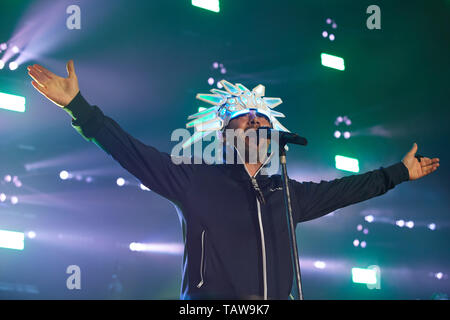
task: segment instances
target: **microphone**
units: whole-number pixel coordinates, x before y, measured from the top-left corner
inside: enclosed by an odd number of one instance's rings
[[[257,130],[258,139],[261,134],[261,130],[266,130],[267,134],[267,139],[271,139],[272,134],[276,132],[278,133],[279,140],[279,144],[282,145],[289,144],[287,143],[301,145],[307,146],[307,142],[306,138],[300,136],[294,133],[276,130],[269,127],[259,127]]]

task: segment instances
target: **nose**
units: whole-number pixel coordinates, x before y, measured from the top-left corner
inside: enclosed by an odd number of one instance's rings
[[[260,121],[258,116],[257,118],[256,112],[252,110],[253,111],[250,111],[248,115],[249,123],[250,124],[253,126],[257,125],[259,128],[260,124]]]

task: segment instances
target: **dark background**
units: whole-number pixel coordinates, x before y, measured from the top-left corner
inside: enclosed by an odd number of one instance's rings
[[[74,59],[81,91],[90,103],[98,106],[137,139],[168,153],[175,144],[169,140],[172,131],[185,126],[187,116],[196,112],[199,103],[194,94],[209,92],[208,77],[242,83],[251,89],[260,83],[266,86],[266,96],[283,98],[283,104],[276,109],[285,114],[282,124],[308,138],[307,148],[292,147],[288,154],[290,177],[300,181],[329,180],[351,174],[334,169],[334,155],[339,154],[359,158],[361,173],[398,162],[416,141],[421,155],[440,158],[442,166],[434,173],[421,180],[404,183],[383,196],[339,210],[323,218],[303,224],[297,227],[305,299],[430,299],[447,296],[450,292],[449,211],[449,81],[450,1],[220,1],[221,11],[216,13],[192,6],[189,0],[153,1],[22,1],[2,0],[0,6],[0,42],[21,43],[24,60],[17,70],[0,69],[0,91],[26,96],[28,109],[23,113],[0,110],[0,188],[9,198],[0,205],[0,229],[36,232],[36,239],[26,239],[24,251],[0,249],[0,298],[39,299],[179,299],[182,254],[138,253],[127,249],[130,242],[182,243],[181,228],[175,209],[169,202],[153,192],[141,190],[137,181],[94,144],[86,142],[70,125],[70,117],[33,89],[26,71],[27,64],[38,63],[60,75],[66,76],[65,63]],[[370,290],[364,285],[351,283],[351,268],[378,265],[381,270],[381,290]],[[346,114],[352,121],[350,139],[334,139],[335,118]],[[66,289],[66,267],[79,264],[82,274],[82,290]],[[67,30],[66,25],[66,7],[72,4],[81,6],[81,30]],[[322,52],[344,57],[346,66],[345,72],[327,68],[319,63]],[[381,30],[368,30],[366,8],[373,3],[381,7]],[[83,179],[60,180],[60,170],[78,173]],[[415,221],[414,229],[399,228],[394,223],[399,219]],[[2,178],[8,174],[18,177],[23,185],[19,189]],[[109,288],[115,274],[123,289],[115,293]],[[337,39],[332,42],[322,37],[322,30],[333,31]],[[228,70],[223,75],[211,66],[216,60]],[[367,241],[367,248],[353,247],[354,238]],[[124,177],[129,183],[122,188],[116,185],[117,177]],[[369,229],[367,236],[356,230],[358,223]],[[326,269],[314,268],[315,260],[325,261]],[[333,18],[338,27],[335,31],[324,21]],[[370,224],[363,219],[370,213],[376,219]],[[9,200],[15,194],[20,202],[14,206]],[[438,227],[433,231],[426,227],[433,222]],[[442,280],[434,276],[442,271]]]

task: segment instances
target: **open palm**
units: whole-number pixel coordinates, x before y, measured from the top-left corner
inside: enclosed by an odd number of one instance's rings
[[[52,102],[61,107],[67,106],[77,94],[79,91],[78,81],[75,72],[73,60],[70,60],[67,64],[68,77],[64,78],[56,75],[42,66],[36,64],[27,67],[28,73],[34,80],[32,84],[35,88]]]
[[[405,156],[402,161],[407,168],[409,173],[410,180],[415,180],[423,177],[435,171],[439,166],[439,158],[434,158],[420,157],[420,161],[417,159],[416,154],[418,147],[415,142],[412,148]]]

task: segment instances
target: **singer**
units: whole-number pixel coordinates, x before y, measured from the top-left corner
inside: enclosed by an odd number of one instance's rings
[[[261,171],[267,160],[259,159],[255,164],[247,163],[245,155],[243,163],[203,164],[174,164],[171,156],[141,142],[126,132],[112,119],[105,115],[99,107],[89,104],[80,93],[73,61],[67,63],[68,78],[60,77],[39,65],[28,66],[28,73],[33,78],[32,85],[44,96],[70,114],[72,126],[87,140],[95,143],[150,189],[173,202],[180,216],[185,247],[181,293],[181,299],[288,299],[293,281],[293,274],[281,181],[280,175],[262,175]],[[321,217],[337,209],[381,195],[403,182],[421,178],[435,171],[439,165],[439,158],[415,157],[418,147],[415,143],[400,162],[365,173],[318,183],[288,180],[291,193],[293,217],[295,224]],[[281,113],[272,109],[282,103],[280,98],[264,98],[265,89],[261,84],[251,91],[242,85],[222,81],[225,91],[212,89],[212,94],[200,94],[196,97],[214,106],[203,112],[192,115],[188,127],[194,127],[196,133],[192,143],[211,132],[221,133],[224,129],[245,130],[267,127],[287,132],[275,117],[283,117]],[[246,140],[244,153],[258,146]],[[236,148],[229,148],[227,152],[236,152],[242,160],[242,153]],[[227,141],[232,147],[236,141]]]

